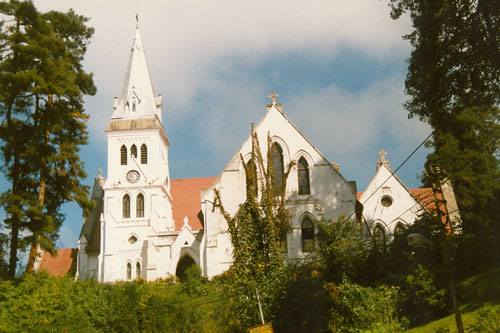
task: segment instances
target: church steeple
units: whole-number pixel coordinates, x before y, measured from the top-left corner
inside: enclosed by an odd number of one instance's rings
[[[136,16],[136,32],[130,54],[129,61],[122,88],[120,98],[115,97],[114,108],[114,112],[111,119],[118,119],[141,118],[157,116],[161,123],[161,108],[162,106],[161,95],[155,97],[149,71],[139,30],[138,18]]]

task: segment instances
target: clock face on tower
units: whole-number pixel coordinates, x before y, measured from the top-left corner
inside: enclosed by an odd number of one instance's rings
[[[134,170],[132,170],[127,173],[126,178],[129,183],[135,183],[140,179],[140,175],[138,171]]]

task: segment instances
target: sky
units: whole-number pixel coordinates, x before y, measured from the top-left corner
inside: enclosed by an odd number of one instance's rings
[[[85,70],[93,73],[98,92],[94,96],[85,96],[85,108],[90,117],[88,124],[91,142],[80,151],[88,176],[84,183],[91,187],[100,167],[107,174],[107,144],[104,129],[113,111],[113,97],[119,95],[124,77],[135,30],[137,12],[143,42],[155,93],[163,96],[163,124],[171,145],[169,151],[170,174],[173,179],[182,178],[217,176],[249,134],[251,121],[256,123],[265,115],[269,92],[277,91],[284,113],[323,154],[331,162],[337,162],[344,177],[357,182],[358,191],[363,191],[376,171],[377,153],[382,148],[386,150],[393,170],[430,134],[430,127],[416,119],[409,119],[402,105],[407,98],[404,93],[404,81],[411,47],[401,36],[411,31],[411,23],[408,17],[395,21],[390,18],[390,10],[385,0],[317,0],[305,1],[277,0],[255,1],[239,0],[216,1],[196,0],[170,1],[87,0],[34,0],[36,7],[43,12],[51,10],[66,11],[70,9],[89,18],[88,25],[95,28],[84,62]],[[81,210],[75,203],[64,206],[66,218],[56,247],[76,247],[83,219]],[[422,172],[427,151],[423,147],[396,173],[409,188],[419,187],[418,174]]]

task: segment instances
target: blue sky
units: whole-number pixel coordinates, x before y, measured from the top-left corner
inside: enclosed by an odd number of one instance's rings
[[[107,175],[106,139],[104,129],[112,113],[113,97],[119,95],[134,34],[136,12],[139,12],[141,33],[155,92],[164,96],[163,123],[171,144],[169,158],[172,178],[217,176],[249,133],[250,123],[259,121],[265,114],[268,94],[272,91],[278,92],[285,113],[314,145],[330,160],[338,163],[345,178],[357,181],[358,191],[363,191],[374,173],[378,150],[385,148],[394,170],[430,132],[429,127],[415,119],[409,120],[401,105],[405,101],[404,80],[411,46],[400,37],[411,29],[408,18],[392,21],[386,1],[371,0],[317,1],[216,1],[194,0],[177,1],[59,0],[35,0],[35,4],[41,11],[74,9],[77,13],[91,18],[88,24],[96,29],[84,63],[86,70],[94,73],[97,95],[85,97],[87,112],[92,116],[89,121],[90,143],[80,151],[88,174],[87,184],[91,186],[100,166]],[[67,204],[65,208],[67,219],[62,229],[58,247],[76,247],[82,221],[81,212],[75,204]],[[417,173],[421,172],[427,151],[421,150],[397,173],[409,187],[418,187]]]

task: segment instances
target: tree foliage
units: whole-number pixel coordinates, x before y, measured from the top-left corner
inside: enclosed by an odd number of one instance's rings
[[[53,253],[55,240],[64,218],[60,210],[62,204],[70,200],[79,203],[85,211],[92,204],[87,200],[88,188],[79,183],[86,175],[78,155],[80,146],[87,143],[88,136],[86,122],[88,118],[83,109],[83,95],[96,93],[91,74],[85,73],[81,63],[93,30],[85,25],[88,19],[73,12],[62,13],[53,11],[45,13],[38,12],[33,3],[13,0],[0,3],[0,12],[4,17],[0,24],[0,139],[2,143],[3,171],[11,186],[1,197],[1,202],[7,213],[5,224],[11,230],[10,263],[11,276],[15,272],[18,246],[24,247],[31,245],[32,249],[28,263],[28,271],[33,266],[37,245]],[[27,237],[20,238],[21,231],[27,231]]]
[[[413,31],[404,37],[413,47],[408,63],[408,72],[405,83],[406,92],[411,98],[404,104],[411,117],[416,116],[431,125],[434,131],[433,138],[428,144],[435,149],[428,157],[427,165],[440,164],[453,184],[463,223],[463,230],[466,242],[462,245],[470,248],[467,265],[472,273],[500,264],[500,214],[497,206],[500,201],[500,173],[499,169],[500,123],[500,7],[499,1],[477,0],[390,0],[392,18],[397,19],[406,12],[413,22]],[[424,179],[428,184],[431,179]]]

